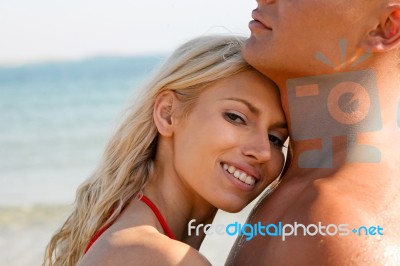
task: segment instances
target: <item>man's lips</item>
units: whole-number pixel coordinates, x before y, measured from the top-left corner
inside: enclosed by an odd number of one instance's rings
[[[266,23],[262,20],[260,15],[257,9],[252,11],[252,16],[253,20],[251,21],[250,22],[249,27],[263,28],[268,30],[272,30],[272,28]]]
[[[257,20],[251,20],[249,24],[249,28],[253,30],[258,29],[267,30],[271,31],[273,29],[269,28],[259,21]]]

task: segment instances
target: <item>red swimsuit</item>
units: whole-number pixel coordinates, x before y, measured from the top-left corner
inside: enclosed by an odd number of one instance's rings
[[[145,196],[143,194],[140,200],[143,202],[150,207],[150,208],[156,216],[167,236],[171,238],[171,239],[175,239],[175,238],[171,230],[163,217],[161,213],[152,201]],[[86,253],[94,243],[111,225],[111,224],[107,226],[96,232],[97,233],[93,236],[85,250],[84,253]]]

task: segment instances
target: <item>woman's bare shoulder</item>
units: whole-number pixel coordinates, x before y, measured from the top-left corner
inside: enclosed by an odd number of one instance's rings
[[[139,226],[134,228],[130,228],[109,233],[98,239],[89,251],[78,264],[79,266],[96,265],[211,265],[205,257],[195,249],[186,244],[179,241],[173,240],[157,231],[154,227],[148,226]]]

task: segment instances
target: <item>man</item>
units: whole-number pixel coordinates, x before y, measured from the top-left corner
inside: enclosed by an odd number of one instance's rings
[[[257,0],[258,5],[252,14],[254,20],[250,22],[251,36],[246,43],[243,52],[245,59],[252,65],[275,81],[280,86],[282,103],[288,120],[290,132],[292,161],[279,186],[270,196],[264,198],[250,215],[247,223],[253,226],[253,237],[250,241],[246,234],[238,238],[228,258],[227,265],[400,265],[400,57],[400,0]]]

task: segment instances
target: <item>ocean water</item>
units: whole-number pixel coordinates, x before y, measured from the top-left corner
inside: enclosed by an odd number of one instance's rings
[[[136,98],[140,88],[153,71],[164,60],[165,56],[156,55],[150,56],[127,58],[96,58],[73,62],[66,62],[35,64],[16,67],[0,67],[0,265],[15,266],[41,265],[45,247],[54,231],[64,222],[75,196],[76,187],[89,175],[96,165],[108,138],[117,124],[121,112]],[[200,250],[214,265],[223,265],[235,237],[213,235],[206,238]],[[227,224],[233,221],[243,222],[251,208],[250,206],[236,215],[219,212],[215,222]]]
[[[0,68],[0,206],[23,206],[47,203],[65,203],[72,201],[77,184],[87,177],[95,166],[107,139],[116,125],[118,115],[153,70],[162,60],[163,56],[149,56],[147,57],[119,58],[97,58],[74,62],[47,63],[10,68]]]

